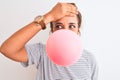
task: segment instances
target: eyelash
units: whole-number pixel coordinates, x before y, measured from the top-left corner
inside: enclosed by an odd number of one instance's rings
[[[58,29],[62,29],[64,27],[60,25],[58,25],[54,28]],[[74,25],[70,25],[69,28],[70,29],[76,28],[76,26]],[[61,26],[61,27],[60,28],[60,26]]]
[[[62,29],[63,27],[60,25],[55,26],[56,29]],[[61,26],[61,28],[59,27]]]
[[[74,25],[70,25],[69,28],[71,29],[72,27],[72,29],[77,27]]]

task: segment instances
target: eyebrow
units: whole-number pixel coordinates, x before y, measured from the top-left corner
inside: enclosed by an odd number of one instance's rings
[[[70,22],[72,23],[68,23],[72,25],[76,23],[74,23]]]
[[[56,24],[63,24],[61,22],[57,22]],[[72,22],[68,24],[72,25],[74,24],[76,24]]]
[[[55,24],[63,24],[59,22],[58,22]]]

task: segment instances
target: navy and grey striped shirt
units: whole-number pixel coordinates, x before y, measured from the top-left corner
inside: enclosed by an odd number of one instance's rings
[[[49,60],[49,59],[46,54],[45,45],[44,45],[40,43],[35,43],[37,44],[26,45],[26,48],[28,56],[28,62],[26,63],[21,63],[25,66],[28,66],[32,64],[35,64],[37,69],[37,75],[36,80],[97,80],[98,67],[97,67],[95,59],[93,55],[85,50],[84,49],[81,57],[75,64],[74,64],[70,66],[66,67],[60,66],[55,64]]]

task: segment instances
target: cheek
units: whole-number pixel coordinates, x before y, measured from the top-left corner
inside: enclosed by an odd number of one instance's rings
[[[53,29],[53,31],[52,32],[58,31],[56,30],[58,29]]]
[[[57,31],[57,29],[53,28],[53,32]]]
[[[76,33],[79,33],[79,29],[78,28],[76,29],[71,30]]]

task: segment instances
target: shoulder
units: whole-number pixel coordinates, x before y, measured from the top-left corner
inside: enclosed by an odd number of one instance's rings
[[[27,53],[34,54],[38,54],[46,52],[45,51],[45,45],[41,43],[33,43],[29,44],[26,44],[25,46]]]
[[[84,49],[82,55],[82,56],[86,61],[87,59],[87,63],[88,62],[91,64],[96,64],[96,60],[94,55],[92,55],[94,54],[88,51],[89,50]]]
[[[29,44],[25,44],[27,45],[24,47],[32,49],[37,48],[45,48],[45,44],[41,43],[33,43]]]
[[[85,49],[83,49],[83,51],[82,56],[86,58],[89,57],[90,58],[94,57],[93,53],[92,53],[89,51]]]

